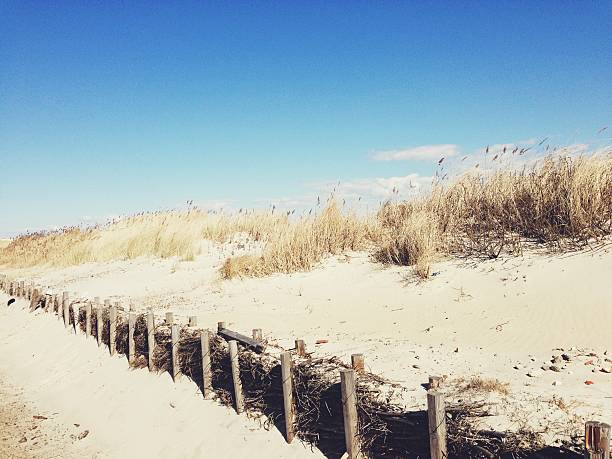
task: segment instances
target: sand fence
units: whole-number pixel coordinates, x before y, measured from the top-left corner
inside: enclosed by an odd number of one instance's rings
[[[544,446],[536,433],[530,432],[500,432],[480,430],[472,426],[471,419],[488,415],[487,406],[483,402],[456,401],[441,389],[442,379],[433,375],[422,385],[426,388],[427,410],[407,411],[398,400],[399,386],[365,370],[365,357],[361,354],[353,354],[349,365],[334,357],[316,357],[308,351],[303,340],[297,339],[293,349],[283,349],[266,341],[261,329],[253,329],[250,337],[229,329],[224,322],[219,322],[215,331],[198,326],[196,316],[183,323],[168,311],[162,319],[149,310],[144,314],[125,309],[118,303],[111,304],[109,300],[73,298],[66,291],[60,296],[24,280],[13,280],[0,274],[0,289],[13,298],[29,301],[29,312],[39,309],[56,316],[67,330],[108,348],[110,355],[123,354],[133,368],[147,368],[152,372],[168,372],[174,380],[185,377],[193,381],[205,398],[213,398],[241,413],[260,420],[266,429],[276,425],[290,444],[296,438],[318,448],[329,458],[366,458],[389,457],[430,457],[436,459],[451,457],[555,457],[587,457],[593,459],[610,459],[610,425],[594,421],[585,423],[583,451]],[[9,300],[8,307],[15,307],[15,301]]]

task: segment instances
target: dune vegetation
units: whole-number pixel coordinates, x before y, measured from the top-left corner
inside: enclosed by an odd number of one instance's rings
[[[237,235],[258,243],[260,249],[251,254],[229,257],[220,268],[221,277],[260,276],[309,270],[327,256],[357,250],[369,250],[378,262],[412,266],[419,277],[428,278],[432,262],[442,257],[472,255],[497,258],[501,253],[520,253],[526,243],[544,244],[555,249],[573,249],[600,241],[612,232],[612,154],[577,157],[561,156],[544,158],[531,167],[498,169],[490,172],[467,172],[449,183],[436,182],[426,195],[406,201],[384,203],[375,214],[361,215],[343,211],[333,198],[319,213],[297,217],[284,213],[243,211],[233,214],[210,213],[197,209],[139,214],[102,225],[87,228],[71,227],[56,231],[22,235],[0,250],[0,264],[18,267],[46,264],[65,266],[83,263],[137,258],[141,256],[170,257],[192,260],[199,252],[199,242],[204,239],[223,243]]]

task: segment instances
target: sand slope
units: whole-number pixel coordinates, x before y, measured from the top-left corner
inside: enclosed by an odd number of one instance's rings
[[[15,458],[140,458],[256,457],[261,458],[279,457],[290,458],[322,457],[298,442],[288,446],[278,431],[261,429],[257,422],[238,415],[213,401],[203,400],[196,387],[186,379],[174,384],[168,375],[152,375],[146,370],[130,370],[124,357],[110,357],[107,350],[98,348],[94,341],[68,334],[57,319],[42,312],[31,314],[22,309],[23,300],[7,309],[5,295],[0,295],[0,406],[0,422],[6,422],[0,443],[0,457]],[[34,415],[46,416],[46,420],[32,419]],[[85,431],[89,432],[82,440],[77,437]]]

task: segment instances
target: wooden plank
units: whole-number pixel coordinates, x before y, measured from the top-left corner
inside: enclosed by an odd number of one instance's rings
[[[147,313],[147,332],[148,354],[148,363],[149,371],[154,371],[154,360],[153,358],[155,350],[155,324],[153,311],[150,309]]]
[[[212,372],[210,350],[210,330],[202,330],[200,333],[201,347],[203,379],[203,397],[209,397],[213,394],[212,379]]]
[[[585,423],[585,456],[589,459],[611,459],[610,450],[611,430],[611,426],[605,423],[594,421],[589,421]]]
[[[117,314],[117,303],[110,307],[109,316],[109,348],[111,357],[116,353],[116,336]]]
[[[351,364],[353,369],[359,373],[363,372],[365,369],[365,364],[364,355],[362,354],[352,354],[351,357]]]
[[[300,339],[296,339],[298,340],[295,340],[295,346],[296,354],[301,357],[306,357],[306,346],[304,340]]]
[[[218,334],[228,341],[232,340],[237,341],[253,350],[257,352],[263,352],[264,346],[259,342],[239,333],[223,328],[218,330]]]
[[[128,321],[128,362],[132,363],[135,359],[136,355],[135,348],[134,334],[136,321],[137,319],[137,314],[130,311]]]
[[[238,415],[244,411],[244,399],[240,377],[238,350],[238,346],[237,341],[233,340],[228,342],[229,350],[229,355],[232,375],[234,394],[235,408]]]
[[[358,436],[358,426],[357,405],[355,375],[355,371],[351,369],[340,369],[342,403],[346,450],[348,459],[364,458],[360,451],[360,444]]]
[[[88,301],[85,307],[85,335],[88,339],[91,335],[91,322],[92,304]]]
[[[430,455],[431,459],[444,459],[448,458],[446,438],[446,430],[445,407],[444,397],[442,393],[431,389],[427,394],[428,423],[430,450]]]
[[[293,366],[291,352],[287,351],[281,354],[281,364],[282,382],[285,424],[285,438],[287,443],[291,443],[295,436],[295,407],[293,401],[293,387],[292,368]]]
[[[172,377],[175,382],[179,378],[181,374],[179,362],[179,356],[178,349],[179,351],[180,332],[179,325],[174,323],[171,327],[171,351]]]

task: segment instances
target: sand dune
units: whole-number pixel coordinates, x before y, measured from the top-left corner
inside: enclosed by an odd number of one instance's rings
[[[295,338],[303,338],[316,355],[337,354],[348,362],[351,353],[364,352],[368,369],[401,383],[407,390],[408,404],[417,408],[426,405],[421,385],[430,374],[448,375],[448,382],[477,375],[509,383],[510,395],[498,401],[499,416],[487,420],[493,428],[514,428],[527,417],[534,429],[561,422],[564,428],[550,433],[551,441],[559,437],[561,430],[579,430],[585,418],[606,420],[612,412],[612,374],[606,373],[611,367],[612,292],[608,284],[612,276],[612,255],[610,248],[560,255],[537,253],[491,260],[455,260],[434,264],[434,277],[422,283],[407,268],[382,266],[371,262],[366,252],[328,259],[321,267],[310,272],[256,279],[220,281],[217,270],[232,247],[211,245],[193,262],[145,259],[85,265],[58,270],[31,269],[9,271],[12,276],[21,275],[57,291],[68,290],[75,296],[111,298],[141,310],[153,306],[160,314],[169,309],[184,320],[189,315],[198,315],[200,325],[215,327],[216,321],[227,321],[231,328],[247,333],[253,328],[263,328],[265,336],[290,349]],[[554,357],[566,352],[572,358],[556,371],[546,369]],[[318,339],[328,340],[328,344],[313,345]],[[537,404],[537,415],[527,416]]]

